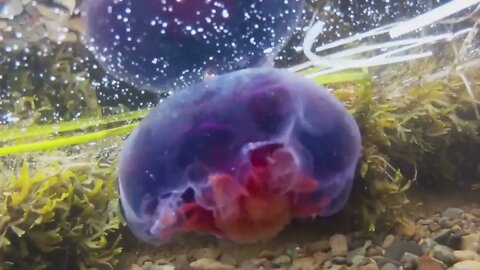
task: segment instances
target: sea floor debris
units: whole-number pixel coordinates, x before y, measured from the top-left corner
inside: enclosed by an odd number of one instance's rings
[[[330,269],[343,270],[396,270],[400,269],[437,270],[475,270],[480,266],[480,204],[465,204],[462,199],[454,201],[449,199],[439,205],[433,197],[422,210],[418,212],[412,220],[403,227],[392,231],[379,231],[371,235],[347,230],[320,234],[303,229],[293,228],[274,241],[250,246],[235,246],[229,243],[217,242],[206,239],[187,240],[173,247],[142,250],[136,253],[124,253],[126,259],[117,267],[123,270],[212,269],[239,269],[314,270]]]

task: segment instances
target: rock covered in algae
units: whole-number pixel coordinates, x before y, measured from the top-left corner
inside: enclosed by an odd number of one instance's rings
[[[271,238],[293,219],[332,215],[344,206],[351,190],[354,172],[361,152],[360,133],[355,121],[342,104],[324,88],[296,74],[274,68],[252,68],[233,72],[191,86],[175,94],[158,105],[131,134],[122,149],[119,164],[119,186],[122,208],[130,228],[139,238],[152,243],[165,243],[173,234],[185,232],[204,232],[239,242],[253,242]]]
[[[198,82],[207,74],[220,74],[243,68],[267,64],[269,59],[275,56],[293,33],[294,28],[303,10],[303,0],[268,1],[254,0],[179,1],[175,0],[126,0],[122,1],[110,0],[88,0],[85,5],[87,42],[96,57],[109,74],[126,81],[142,89],[155,92],[168,87],[183,87],[193,82]]]

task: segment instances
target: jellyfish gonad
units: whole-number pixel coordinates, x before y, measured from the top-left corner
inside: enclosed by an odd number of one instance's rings
[[[325,217],[336,213],[345,205],[351,189],[355,168],[361,152],[361,144],[358,126],[343,104],[324,88],[297,74],[273,68],[250,68],[222,75],[190,86],[174,94],[156,107],[140,124],[127,139],[120,155],[119,170],[119,186],[121,206],[129,227],[137,237],[154,244],[166,243],[173,235],[190,232],[204,233],[241,243],[247,243],[271,239],[293,220],[320,216]]]

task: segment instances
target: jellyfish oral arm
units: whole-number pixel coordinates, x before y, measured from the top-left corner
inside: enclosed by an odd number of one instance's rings
[[[294,218],[302,218],[316,216],[323,208],[328,206],[328,200],[319,201],[308,199],[308,195],[318,190],[319,183],[302,173],[295,163],[294,154],[287,149],[277,144],[267,144],[251,149],[248,156],[250,166],[245,179],[235,179],[232,175],[217,173],[209,175],[208,184],[212,191],[215,208],[210,210],[195,202],[184,204],[176,209],[162,209],[150,231],[163,239],[168,239],[177,232],[203,232],[230,239],[240,243],[249,243],[269,239],[277,234]],[[206,198],[199,198],[200,202]]]
[[[190,230],[203,231],[226,237],[234,241],[248,243],[271,238],[283,229],[293,217],[299,217],[314,216],[320,212],[319,207],[326,206],[302,198],[318,189],[318,182],[303,175],[299,169],[294,163],[293,154],[287,150],[275,144],[271,144],[252,149],[249,154],[250,169],[247,173],[246,179],[240,181],[229,175],[216,173],[209,176],[208,185],[212,188],[214,201],[217,207],[211,211],[206,210],[195,203],[189,204],[182,207],[182,215],[186,216],[186,220],[178,230],[185,231]]]

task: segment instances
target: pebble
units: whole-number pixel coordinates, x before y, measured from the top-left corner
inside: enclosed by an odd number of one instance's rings
[[[464,210],[459,208],[448,208],[442,213],[442,217],[449,219],[456,219],[460,217],[464,212]]]
[[[213,259],[217,259],[220,257],[221,253],[220,249],[216,247],[208,247],[204,248],[198,248],[193,250],[191,254],[196,260],[204,258]]]
[[[402,257],[400,261],[401,261],[402,265],[407,266],[405,267],[416,269],[416,268],[418,265],[419,256],[406,252]]]
[[[357,255],[353,257],[351,264],[354,269],[364,265],[368,264],[369,260],[365,256],[361,255]]]
[[[398,268],[395,264],[389,263],[387,263],[381,267],[381,270],[398,270]]]
[[[18,0],[11,0],[9,1],[3,1],[2,4],[2,12],[0,12],[0,18],[7,19],[12,18],[22,13],[23,11],[23,7],[22,3]]]
[[[339,265],[345,265],[347,263],[347,259],[345,257],[341,256],[336,256],[338,257],[334,257],[331,259],[332,263]]]
[[[224,254],[223,254],[219,260],[221,263],[235,266],[237,265],[237,259],[234,257],[230,255]]]
[[[432,223],[433,221],[434,223],[434,221],[430,219],[426,219],[422,218],[423,219],[419,219],[417,222],[418,224],[423,225],[428,225]]]
[[[270,268],[271,264],[272,263],[268,260],[264,258],[259,258],[261,259],[256,259],[252,260],[253,265],[255,265],[255,267],[259,267]]]
[[[156,265],[165,265],[169,263],[166,259],[162,258],[158,259],[156,259],[154,263]]]
[[[435,232],[439,231],[442,227],[437,223],[432,223],[428,225],[429,230],[433,232]]]
[[[408,237],[414,237],[416,232],[416,226],[414,222],[408,219],[404,219],[401,223],[400,222],[396,229],[398,233],[402,234]]]
[[[380,256],[378,256],[370,258],[373,259],[377,262],[377,264],[380,268],[384,266],[384,265],[390,263],[399,266],[401,265],[400,261],[395,260],[388,258]]]
[[[141,270],[153,270],[153,266],[154,266],[153,262],[149,261],[147,261],[141,266]]]
[[[467,230],[466,229],[466,234],[473,234],[477,232],[478,230],[479,232],[479,228],[474,223],[470,223],[472,224],[469,224]]]
[[[480,234],[469,234],[471,235],[466,235],[461,238],[460,249],[463,250],[470,250],[476,252],[480,251],[479,250],[480,236]]]
[[[447,225],[450,229],[451,228],[456,225],[462,224],[465,221],[460,219],[460,218],[456,219],[450,220],[447,221]]]
[[[292,265],[295,269],[302,270],[314,270],[319,267],[318,266],[315,262],[315,260],[311,257],[307,257],[303,258],[300,258],[293,261]]]
[[[352,261],[354,257],[359,255],[362,256],[366,256],[367,252],[367,248],[368,247],[364,246],[348,252],[346,258],[348,264],[352,264]]]
[[[331,270],[348,270],[348,268],[346,266],[342,265],[333,265],[328,269]]]
[[[139,265],[143,265],[147,262],[151,262],[153,265],[153,259],[148,255],[143,255],[145,256],[141,256],[136,260],[136,264]]]
[[[289,264],[291,262],[291,258],[287,255],[280,255],[272,260],[272,264],[275,266],[283,266]]]
[[[316,263],[320,265],[323,265],[330,257],[331,256],[327,253],[321,251],[317,251],[319,252],[314,253],[313,258]]]
[[[137,264],[133,264],[130,266],[130,270],[141,270],[141,267]]]
[[[471,214],[476,217],[479,218],[480,218],[480,208],[475,208],[471,210],[470,213]]]
[[[171,265],[155,265],[150,269],[153,270],[174,270],[176,269],[175,266]]]
[[[271,260],[275,257],[275,253],[273,251],[269,250],[264,250],[260,252],[258,256],[261,258],[263,258]]]
[[[387,249],[386,248],[385,256],[396,261],[400,261],[403,255],[407,252],[415,255],[420,256],[423,254],[422,249],[418,244],[412,241],[408,241],[402,240],[403,241],[398,241],[394,243]]]
[[[439,262],[429,257],[424,255],[425,256],[421,256],[418,261],[418,266],[417,270],[444,270],[447,268]]]
[[[457,261],[454,255],[453,254],[453,250],[446,246],[440,245],[438,245],[434,247],[433,252],[433,257],[441,261],[447,265],[449,266],[454,264]]]
[[[358,269],[361,270],[379,270],[378,266],[376,265],[378,264],[373,263],[369,263],[371,264],[368,264],[364,266],[359,267]]]
[[[370,257],[376,256],[378,255],[382,255],[383,249],[382,249],[379,247],[371,247],[367,249],[367,256]]]
[[[475,260],[478,256],[476,253],[476,252],[469,250],[455,250],[457,251],[453,251],[453,255],[457,261]]]
[[[312,253],[314,253],[320,251],[328,251],[330,248],[330,244],[328,240],[321,240],[316,242],[315,242],[308,245],[307,250]]]
[[[451,236],[451,232],[452,233],[450,229],[444,229],[432,235],[432,240],[433,240],[438,243],[446,245],[448,245],[448,241]]]
[[[69,13],[52,9],[49,6],[41,4],[39,4],[36,6],[38,13],[49,20],[54,20],[57,18],[55,17],[60,17],[63,19],[70,15]]]
[[[348,244],[349,251],[350,250],[352,250],[360,248],[364,246],[366,242],[371,242],[371,240],[369,240],[358,238],[353,238]]]
[[[417,242],[428,237],[429,237],[430,233],[428,230],[428,226],[424,225],[422,225],[417,227],[416,232],[414,237],[414,241],[418,241]]]
[[[239,266],[239,269],[243,270],[247,270],[256,269],[258,267],[253,261],[253,259],[249,259],[251,260],[246,260],[242,262]],[[182,267],[181,269],[183,269]],[[186,269],[188,269],[187,267]]]
[[[464,214],[465,216],[465,220],[469,222],[471,222],[475,220],[476,220],[477,217],[474,215],[470,213],[466,213]]]
[[[207,258],[202,258],[195,261],[190,264],[190,267],[194,269],[205,270],[232,270],[236,268],[233,266],[224,264],[216,260]]]
[[[343,256],[347,255],[348,249],[348,244],[346,236],[342,234],[336,234],[331,237],[329,241],[332,252],[332,256]]]
[[[75,18],[71,18],[68,23],[68,28],[73,31],[81,33],[84,33],[85,28],[85,24],[83,19],[77,17]]]
[[[179,255],[178,254],[175,258],[175,263],[174,263],[177,269],[187,269],[189,268],[189,264],[187,255],[183,254]]]
[[[479,261],[467,260],[468,261],[464,261],[456,263],[452,268],[454,270],[480,270],[480,263]]]
[[[451,247],[451,248],[456,249],[458,248],[460,244],[461,238],[463,234],[461,231],[454,232],[454,231],[449,229],[445,229],[435,234],[432,238],[436,243]]]
[[[443,228],[447,228],[448,226],[449,218],[445,217],[443,217],[437,220],[437,221],[439,225]]]
[[[285,250],[286,255],[290,256],[293,259],[304,257],[305,257],[307,252],[305,248],[302,248],[300,247],[296,244],[289,244],[287,247],[286,252]]]
[[[451,228],[453,232],[460,232],[462,229],[463,228],[459,225],[453,225],[455,226],[451,226],[453,227]]]
[[[381,245],[381,247],[385,249],[391,246],[395,240],[395,236],[391,234],[390,234],[388,235],[387,235]]]

